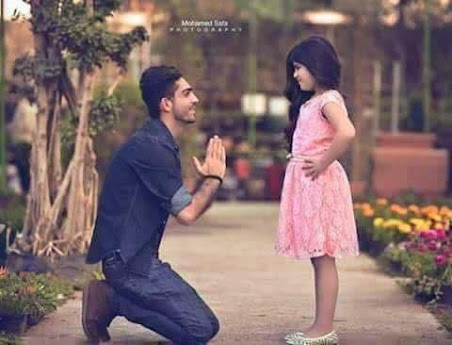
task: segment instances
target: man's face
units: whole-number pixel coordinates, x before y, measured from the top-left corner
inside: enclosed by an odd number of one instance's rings
[[[195,94],[194,95],[193,89],[184,78],[180,78],[176,83],[176,88],[174,96],[171,100],[173,105],[172,110],[175,120],[181,122],[185,124],[190,124],[195,123],[196,119],[195,114],[196,107],[199,101]]]

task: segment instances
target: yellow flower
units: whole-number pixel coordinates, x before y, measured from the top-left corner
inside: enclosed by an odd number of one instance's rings
[[[385,198],[379,198],[376,200],[376,204],[379,206],[386,206],[388,204],[388,200]]]
[[[388,220],[383,223],[383,227],[386,228],[391,227],[395,227],[399,226],[402,222],[400,220],[396,219],[390,219]]]
[[[398,227],[399,232],[404,233],[410,233],[411,231],[411,226],[409,224],[403,223],[402,225],[401,223]]]
[[[409,222],[415,225],[421,224],[424,223],[424,220],[420,218],[411,218],[410,217]]]
[[[415,226],[415,229],[420,232],[424,231],[428,231],[430,228],[430,227],[427,222],[426,224],[425,222]]]
[[[384,219],[380,217],[376,218],[375,218],[373,222],[374,227],[379,227],[384,223]]]
[[[428,215],[428,219],[429,218],[437,222],[441,222],[442,218],[438,213],[429,213]]]

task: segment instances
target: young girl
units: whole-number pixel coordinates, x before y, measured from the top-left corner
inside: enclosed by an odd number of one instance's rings
[[[316,306],[315,319],[312,325],[302,332],[286,335],[287,344],[303,345],[318,344],[338,344],[338,336],[333,326],[333,322],[338,292],[338,276],[335,259],[347,256],[355,256],[359,254],[355,221],[349,183],[344,169],[337,160],[348,148],[355,135],[355,130],[349,118],[344,101],[338,90],[341,69],[337,54],[333,46],[323,37],[311,37],[292,48],[286,60],[287,80],[285,94],[291,103],[289,114],[290,124],[286,131],[286,137],[291,151],[284,181],[276,243],[276,249],[279,254],[297,259],[310,258],[315,272],[315,298]]]

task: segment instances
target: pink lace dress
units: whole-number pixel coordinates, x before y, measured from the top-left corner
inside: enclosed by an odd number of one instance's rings
[[[320,109],[328,102],[338,103],[347,112],[344,101],[340,93],[334,90],[330,90],[310,100],[302,105],[293,138],[292,157],[287,166],[284,181],[280,207],[279,222],[275,247],[278,254],[298,259],[317,257],[325,255],[340,258],[346,256],[355,256],[359,254],[356,228],[349,182],[343,167],[338,161],[334,161],[316,180],[306,177],[302,161],[303,157],[321,156],[330,146],[335,134],[335,130],[323,116]]]

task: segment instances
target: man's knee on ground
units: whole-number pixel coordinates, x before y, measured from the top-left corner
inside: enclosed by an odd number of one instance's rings
[[[219,321],[214,315],[211,321],[212,321],[212,333],[211,338],[212,338],[219,332],[220,326]]]
[[[197,342],[204,343],[212,339],[219,331],[220,326],[217,318],[213,315],[207,318],[196,327],[190,330],[192,337],[196,339]]]

